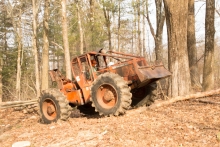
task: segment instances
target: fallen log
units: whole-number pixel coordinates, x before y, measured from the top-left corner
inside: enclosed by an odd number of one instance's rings
[[[220,89],[215,89],[217,90],[213,90],[204,92],[199,92],[197,93],[184,96],[178,96],[174,98],[171,98],[165,101],[156,102],[147,108],[151,109],[155,109],[155,108],[164,106],[169,105],[176,102],[186,100],[198,98],[211,96],[214,95],[220,94]]]
[[[24,106],[37,104],[37,102],[30,102],[28,103],[14,104],[12,105],[0,106],[0,109],[11,108],[15,107],[19,107]]]
[[[13,101],[0,103],[0,109],[8,108],[22,106],[30,105],[35,104],[37,103],[37,99],[32,99],[34,100],[20,101]]]
[[[22,104],[28,102],[36,102],[38,100],[36,99],[31,99],[33,100],[20,101],[12,101],[4,102],[0,103],[0,105],[5,105],[18,104]]]
[[[215,104],[220,105],[220,102],[216,102],[203,100],[191,100],[194,101],[207,104]]]

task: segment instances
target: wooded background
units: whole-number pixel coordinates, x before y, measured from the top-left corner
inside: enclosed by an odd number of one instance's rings
[[[215,19],[220,17],[220,9],[219,2],[212,0],[152,0],[31,0],[0,0],[0,101],[28,100],[39,97],[40,91],[46,89],[51,86],[48,70],[57,68],[71,78],[70,59],[77,55],[102,48],[144,56],[146,57],[147,61],[161,60],[172,73],[172,77],[169,78],[166,85],[169,97],[181,96],[189,94],[195,91],[207,91],[220,87],[220,49],[219,38],[215,36]],[[205,38],[196,38],[195,5],[196,2],[201,2],[206,9],[205,18]],[[164,29],[166,26],[168,40],[164,42]],[[149,39],[151,35],[154,40],[154,45],[149,44]],[[152,17],[156,20],[155,28],[152,22]],[[152,16],[152,8],[156,12],[156,16]],[[150,28],[149,34],[147,28]],[[153,50],[149,47],[153,46]]]

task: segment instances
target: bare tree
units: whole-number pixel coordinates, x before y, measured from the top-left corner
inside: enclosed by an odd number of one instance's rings
[[[93,32],[94,30],[94,1],[96,0],[89,0],[90,9],[89,10],[89,17],[90,29],[91,35],[90,39],[92,43],[94,42],[95,38],[95,36]],[[92,45],[91,49],[94,50],[94,46]]]
[[[195,87],[199,81],[198,77],[197,64],[197,55],[196,44],[195,27],[195,19],[194,0],[189,0],[188,3],[188,17],[187,34],[187,47],[188,51],[189,65],[190,70],[191,80],[192,87]]]
[[[163,28],[165,20],[165,13],[163,5],[162,0],[155,0],[156,8],[156,21],[157,27],[155,39],[155,45],[156,59],[158,60],[162,60],[163,58],[162,44]]]
[[[189,67],[188,57],[187,50],[187,25],[188,5],[188,1],[182,1],[164,0],[164,4],[166,17],[167,30],[168,38],[168,63],[169,69],[172,73],[170,80],[168,95],[172,97],[186,95],[190,93],[190,89],[191,85]]]
[[[17,71],[16,86],[16,96],[19,101],[21,98],[21,62],[22,58],[21,60],[22,44],[22,35],[21,20],[21,11],[20,9],[19,18],[19,19],[16,26],[18,27],[16,27],[17,33],[16,31],[17,36],[16,34],[17,38],[16,36],[17,39],[18,49],[17,66]]]
[[[83,54],[83,47],[84,49],[83,42],[84,42],[83,39],[83,32],[81,20],[80,8],[79,1],[77,0],[76,1],[77,14],[78,22],[79,31],[80,39],[80,54]]]
[[[162,60],[163,58],[162,44],[163,28],[165,20],[165,13],[163,5],[162,0],[155,0],[156,10],[156,24],[157,28],[156,29],[156,34],[155,32],[149,17],[148,6],[149,8],[148,4],[148,0],[145,2],[147,3],[146,6],[146,16],[150,29],[150,31],[154,39],[155,44],[155,48],[156,60]]]
[[[121,21],[121,1],[118,1],[118,30],[117,35],[118,43],[117,47],[119,52],[120,52],[120,35]]]
[[[112,3],[108,2],[104,2],[103,0],[103,9],[105,20],[105,24],[107,28],[108,39],[109,43],[109,50],[112,50],[112,44],[111,37],[112,39],[111,26],[111,20],[112,16],[111,13],[112,7]]]
[[[141,26],[140,19],[141,13],[140,15],[141,12],[140,7],[141,3],[140,0],[137,0],[137,16],[138,30],[137,29],[138,35],[138,55],[141,55],[142,46],[141,45],[141,31],[140,24]]]
[[[21,67],[22,53],[21,55],[23,47],[22,42],[22,27],[21,29],[22,24],[22,20],[21,15],[22,15],[22,11],[19,5],[14,5],[13,7],[10,3],[10,9],[8,13],[11,14],[12,22],[13,27],[15,32],[16,41],[17,45],[17,66],[16,83],[16,97],[19,101],[21,98]],[[15,14],[17,14],[16,17],[12,17]],[[15,9],[16,6],[19,9]]]
[[[63,41],[64,51],[65,59],[66,75],[66,77],[70,79],[72,78],[71,73],[70,58],[69,46],[68,37],[67,18],[66,14],[67,16],[66,12],[67,14],[66,9],[66,0],[61,0],[62,10],[62,25]]]
[[[32,0],[33,14],[33,29],[32,44],[34,56],[35,62],[35,69],[36,87],[37,97],[41,96],[40,95],[40,77],[39,68],[39,64],[38,57],[39,59],[37,44],[37,18],[38,10],[37,10],[38,8],[37,7],[36,0]]]
[[[3,75],[2,77],[3,61],[3,52],[4,48],[6,51],[7,45],[7,39],[6,35],[7,37],[6,24],[6,15],[7,17],[6,6],[5,1],[4,1],[0,3],[0,19],[1,17],[0,22],[0,38],[2,38],[2,40],[0,40],[0,49],[1,47],[0,54],[0,104],[3,100],[3,88],[2,90],[3,86],[2,79]]]
[[[49,12],[50,0],[45,0],[44,3],[44,12],[43,29],[43,36],[44,44],[42,54],[42,67],[41,84],[41,90],[43,90],[48,89],[48,85],[49,81],[48,77],[49,63],[49,26],[48,22],[49,16]]]
[[[205,48],[204,59],[203,76],[203,91],[206,91],[210,90],[214,88],[214,41],[215,29],[214,24],[215,16],[214,18],[215,12],[215,0],[206,0],[206,9],[205,26]]]
[[[18,23],[17,24],[16,30],[17,30],[16,36],[17,40],[17,46],[18,52],[17,57],[18,55],[17,60],[17,71],[16,86],[16,96],[19,101],[20,99],[21,89],[20,85],[21,79],[21,62],[22,58],[21,60],[22,44],[22,33],[21,22],[22,24],[21,19],[21,15],[19,15],[19,19],[20,18]]]
[[[143,38],[143,42],[142,47],[141,56],[144,56],[145,51],[146,53],[146,49],[145,42],[146,38],[145,34],[146,30],[146,25],[145,20],[146,22],[145,16],[145,12],[146,4],[144,5],[143,3],[142,7],[143,6],[142,21],[143,25],[142,31],[143,33],[142,34]]]

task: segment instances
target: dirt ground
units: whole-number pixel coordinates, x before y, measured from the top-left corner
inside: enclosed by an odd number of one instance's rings
[[[136,109],[128,110],[125,115],[117,117],[112,116],[110,117],[100,117],[96,114],[92,115],[84,115],[75,110],[72,113],[71,118],[67,121],[59,121],[55,123],[47,125],[39,123],[37,114],[24,114],[18,111],[12,111],[12,109],[0,110],[0,147],[11,147],[13,143],[20,141],[31,141],[31,147],[88,147],[86,146],[95,147],[123,147],[127,146],[132,147],[193,147],[220,147],[220,96],[217,97],[211,97],[199,99],[200,100],[213,101],[216,103],[205,103],[197,100],[183,101],[175,103],[171,105],[151,110],[145,108],[147,107],[143,107]]]

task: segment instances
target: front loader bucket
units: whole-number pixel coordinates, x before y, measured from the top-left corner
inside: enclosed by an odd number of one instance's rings
[[[148,84],[159,80],[171,76],[171,73],[162,65],[164,64],[158,64],[160,65],[148,66],[140,66],[136,68],[136,72],[138,76],[141,83],[140,84],[138,87],[140,87]]]

